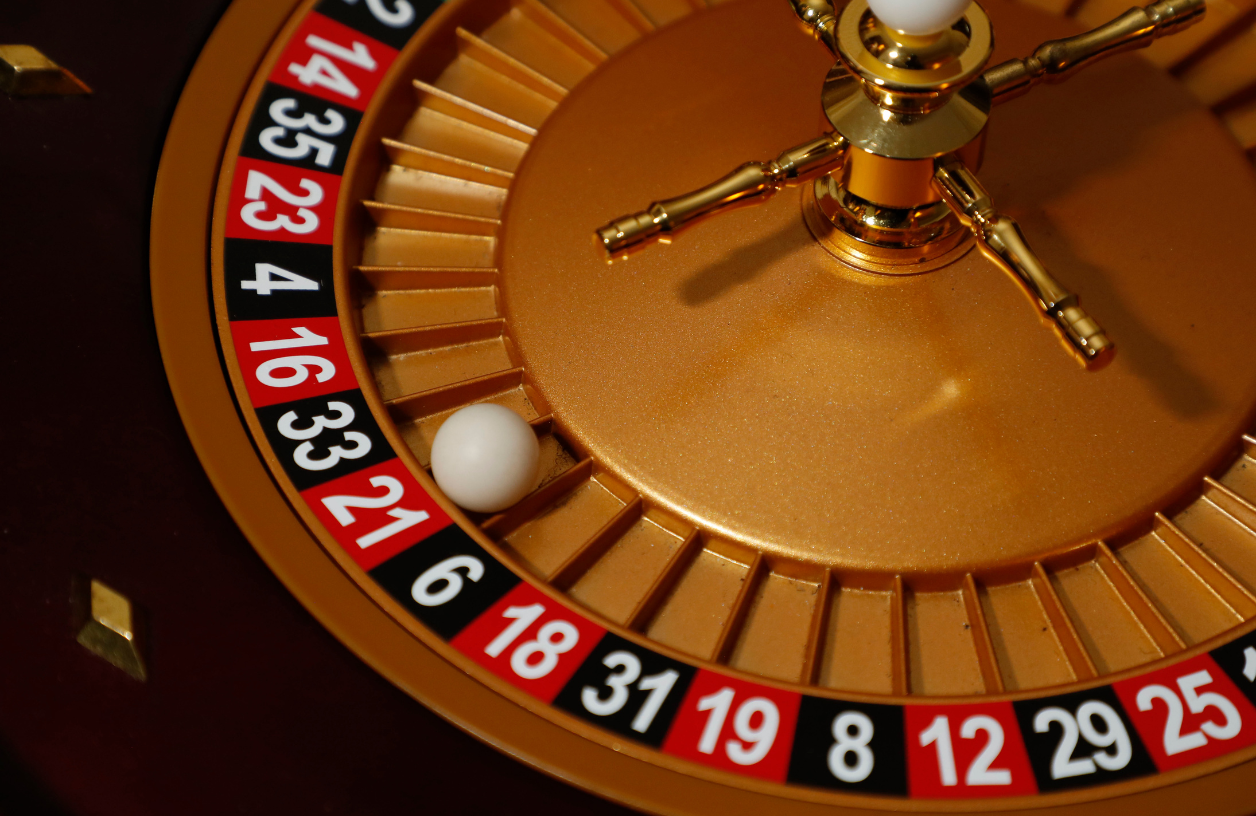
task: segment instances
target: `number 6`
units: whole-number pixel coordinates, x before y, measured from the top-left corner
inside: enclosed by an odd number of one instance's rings
[[[477,582],[483,577],[485,570],[482,562],[476,557],[461,555],[445,559],[423,572],[412,585],[411,596],[420,606],[431,607],[443,605],[458,595],[464,586],[464,579],[456,570],[466,569],[466,579]],[[432,585],[445,581],[445,586],[433,593]]]
[[[256,370],[256,377],[264,385],[279,388],[295,386],[303,382],[308,378],[311,366],[318,369],[315,378],[318,382],[326,382],[335,375],[336,369],[333,363],[321,357],[306,355],[296,355],[272,359],[261,364]],[[274,371],[285,369],[291,370],[293,374],[286,376],[275,376]]]

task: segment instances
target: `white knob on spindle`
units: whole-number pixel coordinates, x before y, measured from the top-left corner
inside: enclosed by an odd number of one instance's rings
[[[925,36],[939,33],[948,29],[960,19],[970,4],[971,0],[869,0],[869,5],[874,15],[887,26],[910,35]]]

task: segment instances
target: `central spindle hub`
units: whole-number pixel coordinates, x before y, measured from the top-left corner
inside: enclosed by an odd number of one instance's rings
[[[821,243],[848,263],[878,272],[917,274],[947,263],[969,247],[968,234],[933,185],[936,159],[953,154],[972,167],[980,166],[991,94],[977,80],[993,52],[992,27],[984,11],[974,2],[951,17],[943,7],[926,22],[902,13],[895,0],[876,0],[877,12],[912,30],[905,33],[879,17],[866,0],[853,0],[841,13],[835,25],[838,62],[826,77],[822,98],[825,114],[835,131],[851,145],[841,170],[814,182],[814,200],[807,200],[807,222]]]
[[[610,259],[652,242],[666,241],[680,229],[709,215],[770,197],[784,187],[811,183],[811,195],[804,197],[804,216],[811,231],[830,252],[854,267],[896,274],[914,274],[941,266],[966,251],[970,234],[986,257],[1010,276],[1053,325],[1065,349],[1084,367],[1097,371],[1112,361],[1115,347],[1098,322],[1081,307],[1079,297],[1051,274],[1031,248],[1016,221],[998,210],[977,176],[991,104],[1021,95],[1040,82],[1058,82],[1095,59],[1141,47],[1199,21],[1205,12],[1204,0],[1163,0],[1131,10],[1089,33],[1041,44],[1029,58],[1010,60],[983,72],[993,50],[992,28],[983,8],[963,0],[853,0],[837,14],[828,0],[789,0],[797,19],[839,60],[826,78],[821,99],[833,131],[786,150],[771,162],[748,162],[717,182],[680,197],[654,202],[647,210],[620,217],[597,229],[593,238]]]

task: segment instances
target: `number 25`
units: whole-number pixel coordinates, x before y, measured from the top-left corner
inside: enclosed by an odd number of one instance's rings
[[[1240,712],[1230,700],[1216,692],[1199,693],[1197,688],[1213,683],[1213,678],[1206,669],[1180,677],[1176,681],[1190,711],[1198,714],[1210,707],[1217,709],[1224,718],[1223,725],[1211,720],[1201,723],[1199,731],[1182,733],[1184,714],[1181,700],[1171,689],[1159,684],[1146,686],[1139,691],[1136,700],[1138,709],[1145,712],[1152,710],[1154,700],[1163,700],[1168,710],[1163,736],[1163,747],[1166,755],[1171,756],[1206,745],[1209,737],[1218,740],[1228,740],[1238,735],[1243,727]]]

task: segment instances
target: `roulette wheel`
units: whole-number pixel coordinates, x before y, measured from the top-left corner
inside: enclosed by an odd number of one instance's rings
[[[156,812],[188,795],[157,784],[139,800],[117,783],[183,762],[282,811],[316,788],[327,812],[400,808],[407,794],[435,812],[531,807],[572,813],[613,808],[480,749],[408,697],[521,762],[619,804],[654,813],[1101,812],[1252,812],[1256,730],[1256,487],[1251,480],[1256,361],[1248,314],[1256,214],[1256,73],[1249,5],[1163,2],[1134,12],[1108,1],[971,4],[938,26],[888,25],[890,4],[701,0],[239,0],[227,6],[186,80],[155,173],[149,242],[155,338],[190,443],[232,519],[295,601],[242,548],[221,562],[219,538],[240,543],[211,497],[202,506],[212,528],[181,554],[174,523],[154,546],[120,525],[146,505],[126,496],[133,472],[199,478],[182,439],[79,428],[113,458],[133,448],[145,458],[105,468],[118,485],[81,485],[76,492],[128,502],[98,546],[52,545],[81,571],[149,606],[142,684],[90,688],[94,717],[65,699],[88,656],[10,632],[13,653],[54,663],[5,680],[43,705],[4,713],[13,759],[76,808],[106,810],[100,786]],[[536,441],[537,461],[523,497],[478,513],[453,503],[433,462],[444,423],[485,402],[518,416]],[[58,439],[25,411],[20,496],[62,541],[73,535],[39,485]],[[261,741],[292,757],[272,792],[253,768]],[[23,537],[5,557],[51,583],[57,569]],[[514,806],[485,777],[506,778],[530,799]],[[1118,18],[1111,27],[1037,52],[1035,48]],[[219,9],[207,5],[185,22],[206,28]],[[148,493],[190,504],[155,477]],[[730,166],[779,154],[702,188]],[[40,595],[13,582],[14,609]],[[102,759],[63,758],[86,742]],[[1143,56],[1090,61],[1143,45]]]

